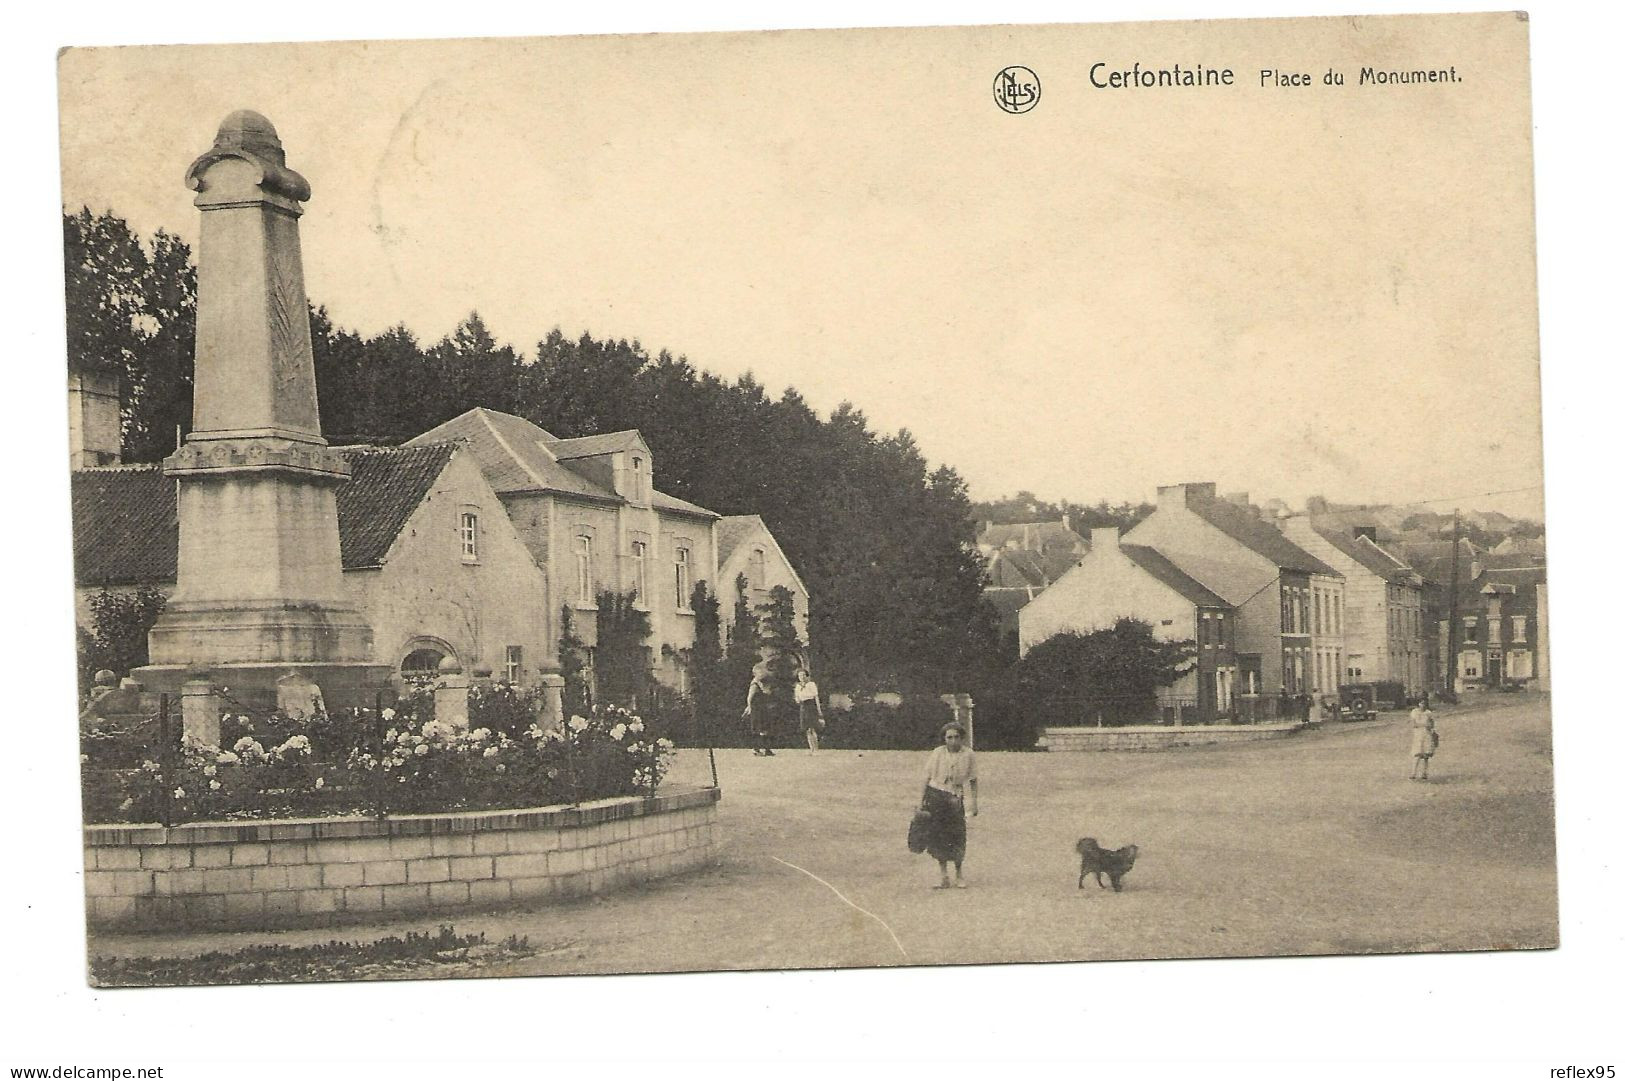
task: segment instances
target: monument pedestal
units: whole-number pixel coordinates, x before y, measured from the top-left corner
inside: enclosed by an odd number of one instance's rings
[[[376,692],[389,686],[390,667],[375,662],[371,626],[354,604],[343,580],[336,491],[350,479],[350,464],[322,438],[297,225],[310,185],[289,167],[274,127],[261,115],[243,109],[226,117],[211,148],[194,161],[185,178],[203,218],[198,246],[196,350],[192,432],[163,465],[177,485],[179,536],[176,591],[148,636],[151,664],[135,673],[151,693],[181,696],[184,683],[193,708],[187,729],[202,738],[211,709],[309,709],[319,699],[328,710],[371,704]]]

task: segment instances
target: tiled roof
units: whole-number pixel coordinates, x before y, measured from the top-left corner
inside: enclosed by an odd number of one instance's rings
[[[338,488],[337,501],[342,564],[346,570],[380,565],[392,543],[458,449],[452,442],[401,447],[340,447],[352,468],[351,482]]]
[[[103,467],[73,472],[71,479],[75,583],[86,586],[116,586],[175,581],[178,537],[175,482],[163,475],[158,465]]]
[[[1478,559],[1481,565],[1486,568],[1535,569],[1545,566],[1545,552],[1530,552],[1516,551],[1503,553],[1495,550],[1481,554]]]
[[[976,537],[976,544],[984,546],[998,548],[1015,541],[1043,546],[1057,542],[1083,544],[1083,538],[1059,520],[1038,522],[990,524]]]
[[[606,502],[626,502],[621,496],[563,464],[550,448],[565,446],[567,457],[573,458],[606,451],[582,451],[580,447],[593,445],[594,440],[610,442],[628,437],[640,439],[634,430],[562,441],[523,417],[476,407],[407,442],[408,446],[451,439],[467,441],[487,480],[496,492],[545,491]],[[714,512],[656,490],[651,501],[657,509],[703,517],[715,517]]]
[[[646,446],[636,429],[565,439],[556,439],[546,443],[546,448],[556,459],[563,460],[630,450]]]
[[[1201,607],[1233,607],[1229,603],[1183,571],[1164,555],[1153,548],[1141,545],[1121,544],[1120,549],[1131,561],[1168,587],[1173,589],[1190,602]]]
[[[1520,593],[1528,592],[1532,593],[1535,585],[1546,583],[1546,568],[1497,568],[1485,571],[1471,587],[1476,591],[1482,591],[1486,585],[1494,585],[1498,587],[1513,587]]]
[[[488,482],[497,493],[521,491],[550,491],[605,500],[620,500],[613,493],[560,464],[545,448],[546,444],[558,442],[552,435],[524,418],[476,407],[407,442],[407,446],[458,439],[468,443]]]
[[[1426,581],[1441,585],[1448,586],[1451,580],[1452,546],[1449,540],[1437,541],[1412,541],[1397,545],[1400,555]],[[1463,582],[1470,576],[1471,562],[1481,555],[1481,551],[1467,539],[1460,540],[1459,575]]]
[[[725,564],[739,545],[759,528],[765,530],[765,524],[759,515],[722,516],[718,525],[718,566]]]
[[[75,584],[90,587],[175,582],[178,535],[175,482],[164,476],[157,464],[75,471],[71,482],[74,529]],[[397,448],[339,447],[353,469],[351,481],[338,490],[337,505],[342,565],[347,570],[377,566],[458,448],[452,443]]]
[[[1081,556],[1076,552],[1056,544],[1046,550],[1036,554],[1036,560],[1047,582],[1054,582],[1079,563]]]
[[[1316,525],[1315,532],[1341,552],[1368,570],[1387,581],[1395,583],[1405,583],[1411,581],[1412,575],[1407,565],[1367,538]]]
[[[1002,549],[994,552],[988,564],[990,588],[1025,588],[1029,586],[1041,588],[1047,585],[1051,580],[1045,573],[1034,553],[1018,549]]]
[[[1341,577],[1336,571],[1288,540],[1280,531],[1242,508],[1221,499],[1192,499],[1187,500],[1188,508],[1225,534],[1273,562],[1282,570]]]
[[[717,513],[666,493],[656,490],[652,493],[651,505],[658,510],[712,519],[720,517]]]

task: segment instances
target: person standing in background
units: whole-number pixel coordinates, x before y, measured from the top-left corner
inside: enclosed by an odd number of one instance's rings
[[[797,682],[793,692],[794,701],[797,705],[799,720],[804,731],[809,753],[817,754],[819,747],[819,735],[825,725],[819,698],[819,689],[807,670],[803,668],[797,671]]]

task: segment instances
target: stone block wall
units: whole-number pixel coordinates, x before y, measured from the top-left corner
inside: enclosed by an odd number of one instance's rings
[[[403,816],[384,819],[294,819],[174,826],[92,826],[84,828],[87,919],[92,928],[250,927],[265,928],[549,901],[600,893],[631,882],[655,879],[708,865],[714,860],[716,803],[721,791],[704,789],[660,795],[602,800],[567,808]]]
[[[1155,751],[1184,747],[1283,738],[1300,730],[1303,725],[1293,722],[1280,724],[1189,726],[1133,726],[1112,728],[1068,727],[1051,727],[1043,729],[1037,742],[1038,749],[1052,751]]]

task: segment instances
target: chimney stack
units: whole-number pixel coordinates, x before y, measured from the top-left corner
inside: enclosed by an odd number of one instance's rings
[[[71,468],[77,470],[119,463],[121,455],[119,380],[115,373],[88,371],[70,371],[68,376],[70,453]]]
[[[1188,482],[1179,484],[1157,487],[1157,503],[1159,507],[1185,507],[1195,503],[1216,498],[1216,482]]]

